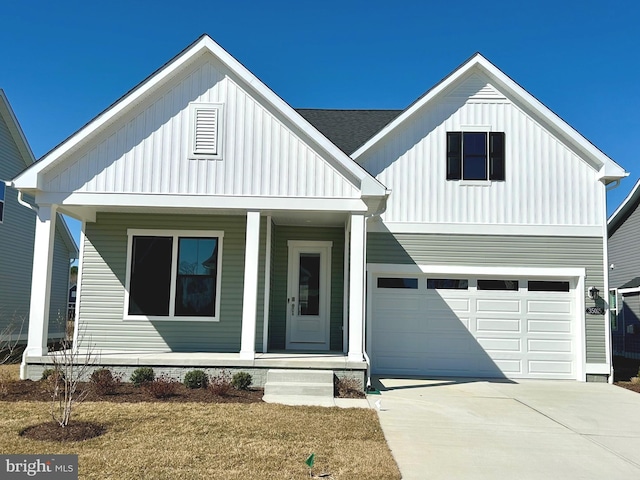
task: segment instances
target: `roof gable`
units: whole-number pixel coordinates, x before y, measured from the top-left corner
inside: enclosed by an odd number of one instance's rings
[[[628,175],[624,170],[557,115],[481,55],[477,53],[414,102],[401,114],[359,148],[352,156],[356,160],[379,145],[386,138],[409,121],[417,113],[427,108],[445,96],[487,98],[504,98],[504,94],[518,101],[519,106],[523,108],[542,125],[576,151],[580,157],[598,171],[600,180],[607,184]]]
[[[203,35],[199,39],[86,125],[13,180],[17,188],[28,190],[42,189],[44,175],[73,154],[85,148],[101,133],[132,112],[136,105],[158,92],[186,67],[206,55],[210,55],[225,68],[226,72],[239,87],[269,107],[286,125],[291,131],[349,181],[365,195],[385,195],[385,187],[353,161],[250,72],[216,43],[208,35]]]
[[[637,210],[640,205],[640,178],[630,192],[620,205],[609,218],[607,222],[608,236],[611,237],[625,221],[632,214]]]
[[[6,96],[4,91],[0,88],[0,115],[6,124],[13,140],[20,154],[25,166],[29,166],[35,162],[34,156],[20,125]]]

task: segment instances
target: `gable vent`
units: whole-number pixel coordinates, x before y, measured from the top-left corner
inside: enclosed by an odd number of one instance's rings
[[[220,129],[221,105],[203,104],[192,104],[192,153],[194,156],[213,157],[220,157],[220,140],[219,135]]]
[[[463,81],[449,96],[452,97],[461,98],[459,97],[474,99],[505,99],[504,95],[498,91],[489,83],[487,78],[474,74]]]

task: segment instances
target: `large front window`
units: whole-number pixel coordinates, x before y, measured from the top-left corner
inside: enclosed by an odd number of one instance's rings
[[[163,232],[139,230],[129,230],[129,256],[127,282],[127,302],[125,315],[129,318],[157,318],[172,319],[181,318],[218,320],[221,254],[223,232],[186,231],[167,234]]]

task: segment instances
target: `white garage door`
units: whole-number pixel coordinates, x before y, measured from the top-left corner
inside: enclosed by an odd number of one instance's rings
[[[574,284],[568,279],[486,278],[445,278],[441,276],[395,276],[387,274],[373,277],[371,309],[371,341],[370,350],[373,373],[400,375],[575,379],[576,373]]]

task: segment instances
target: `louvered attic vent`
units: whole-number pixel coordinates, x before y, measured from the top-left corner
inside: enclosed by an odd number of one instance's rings
[[[194,158],[221,158],[220,139],[220,122],[222,109],[222,105],[218,104],[211,104],[193,103],[191,113],[192,121],[192,153]]]

